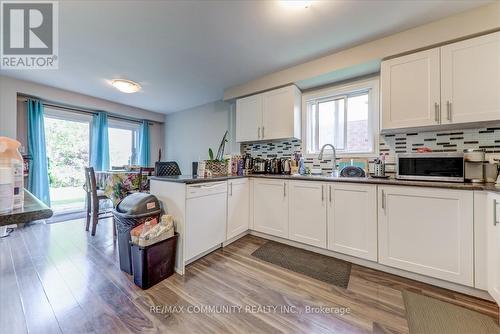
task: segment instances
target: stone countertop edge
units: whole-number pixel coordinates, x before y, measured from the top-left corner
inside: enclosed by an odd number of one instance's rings
[[[37,198],[31,193],[25,189],[24,192],[24,204],[23,208],[19,209],[15,209],[11,212],[5,213],[0,214],[0,226],[4,226],[13,224],[17,224],[28,223],[37,220],[50,218],[53,214],[53,211],[46,205]]]
[[[223,181],[233,179],[244,178],[248,177],[253,178],[264,178],[271,179],[294,180],[332,182],[358,183],[365,184],[375,184],[401,186],[411,186],[452,189],[463,190],[500,192],[500,186],[497,187],[494,183],[484,183],[480,184],[474,183],[457,183],[451,182],[429,181],[398,180],[392,177],[386,179],[367,177],[360,178],[344,177],[333,178],[326,176],[313,176],[293,175],[254,174],[247,176],[230,176],[203,178],[194,177],[190,175],[172,176],[159,177],[153,176],[152,180],[190,184]]]

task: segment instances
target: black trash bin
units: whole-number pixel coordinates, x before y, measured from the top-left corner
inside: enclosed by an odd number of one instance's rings
[[[134,227],[143,223],[149,218],[157,218],[159,222],[162,209],[158,200],[155,196],[145,193],[134,193],[127,196],[118,203],[113,213],[117,228],[117,233],[120,269],[132,275],[131,251],[130,246],[131,237],[130,232]]]
[[[177,239],[179,234],[175,232],[175,235],[169,238],[149,246],[143,247],[133,244],[131,244],[133,275],[134,283],[143,289],[147,289],[173,274],[175,265]]]

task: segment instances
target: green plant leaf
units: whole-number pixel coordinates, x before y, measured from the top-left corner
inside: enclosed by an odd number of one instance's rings
[[[213,161],[214,160],[214,156],[213,151],[210,147],[208,151],[209,159],[209,160]]]

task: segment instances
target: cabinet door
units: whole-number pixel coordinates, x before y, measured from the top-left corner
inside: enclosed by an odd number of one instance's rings
[[[372,185],[334,184],[336,185],[328,185],[328,249],[338,252],[374,261],[377,261],[377,197],[376,186]]]
[[[500,120],[500,32],[470,39],[444,46],[441,49],[441,85],[443,119],[448,123],[459,123]]]
[[[388,60],[382,62],[381,69],[382,129],[389,129],[426,126],[439,124],[440,119],[439,115],[440,91],[440,65],[439,48],[436,48]]]
[[[238,142],[253,141],[261,139],[262,115],[262,94],[257,94],[249,97],[238,99],[236,103],[236,141]]]
[[[379,191],[379,262],[382,264],[425,275],[473,287],[473,193],[469,191],[408,187],[398,187],[380,186]]]
[[[244,179],[232,180],[228,182],[228,213],[227,217],[228,221],[227,226],[227,234],[226,241],[248,230],[249,228],[249,215],[250,217],[249,208],[249,182],[246,178]]]
[[[322,248],[326,248],[327,225],[326,220],[326,185],[319,182],[303,181],[289,181],[290,189],[290,202],[289,239]]]
[[[488,230],[487,262],[488,272],[488,291],[498,304],[500,305],[500,194],[490,194],[488,202],[489,202],[488,207],[489,216],[487,228]]]
[[[300,91],[294,86],[290,86],[270,91],[262,94],[263,96],[263,117],[262,138],[267,140],[276,139],[293,138],[295,137],[300,139],[300,108],[301,104],[300,99]]]
[[[279,237],[288,238],[288,184],[286,181],[276,180],[256,180],[254,182],[254,230]]]

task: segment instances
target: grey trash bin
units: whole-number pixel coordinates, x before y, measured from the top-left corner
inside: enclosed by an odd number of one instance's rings
[[[159,221],[162,210],[160,203],[156,196],[145,193],[134,193],[121,200],[113,211],[113,215],[116,222],[120,269],[132,275],[132,267],[130,243],[131,241],[130,231],[135,227],[143,223],[149,218],[157,218],[159,223]]]

